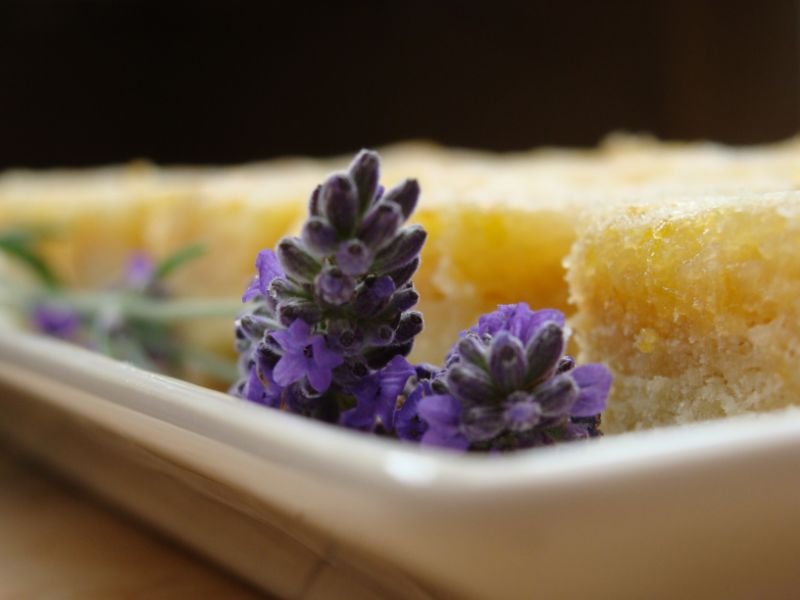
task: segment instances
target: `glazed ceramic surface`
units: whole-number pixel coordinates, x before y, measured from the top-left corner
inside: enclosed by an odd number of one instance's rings
[[[502,456],[457,455],[347,431],[239,401],[220,393],[149,373],[69,345],[4,327],[0,331],[0,432],[152,523],[266,589],[285,597],[623,598],[628,597],[786,597],[800,582],[800,409],[622,435]]]

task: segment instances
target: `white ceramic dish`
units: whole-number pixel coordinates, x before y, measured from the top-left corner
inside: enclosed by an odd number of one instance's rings
[[[794,597],[800,576],[800,410],[630,434],[500,457],[454,455],[361,435],[240,402],[221,394],[165,377],[153,375],[60,342],[6,328],[0,329],[0,434],[30,450],[165,531],[282,598],[389,597],[527,598]]]

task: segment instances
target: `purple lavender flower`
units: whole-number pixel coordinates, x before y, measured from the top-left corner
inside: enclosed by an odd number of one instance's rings
[[[431,445],[450,448],[458,450],[466,450],[471,442],[461,430],[461,416],[463,408],[459,401],[447,394],[434,394],[423,398],[419,401],[417,409],[420,417],[428,426],[421,439],[421,443]]]
[[[386,432],[394,430],[397,400],[403,391],[409,378],[413,376],[416,370],[403,356],[395,356],[384,368],[365,377],[352,386],[350,390],[356,398],[356,406],[342,413],[340,423],[347,427],[367,431],[374,431],[379,428]]]
[[[379,183],[379,159],[375,152],[361,151],[346,172],[332,175],[312,193],[309,203],[309,216],[300,236],[280,239],[275,252],[264,250],[257,256],[257,274],[246,290],[242,300],[255,302],[236,324],[237,349],[240,354],[241,376],[232,393],[252,401],[268,404],[361,429],[391,431],[396,403],[413,371],[403,357],[410,352],[414,336],[422,330],[422,315],[411,310],[419,298],[410,280],[418,265],[425,234],[421,226],[402,226],[414,210],[419,194],[419,185],[410,179],[385,193]]]
[[[156,266],[152,259],[147,255],[138,251],[129,257],[125,273],[125,282],[131,289],[139,291],[144,291],[153,283],[156,273]]]
[[[258,368],[253,368],[241,391],[244,398],[252,402],[272,407],[279,407],[281,399],[281,388]]]
[[[55,304],[38,304],[33,310],[31,317],[34,327],[41,332],[65,340],[73,340],[77,334],[81,326],[81,320],[79,314],[72,308]]]
[[[408,392],[405,399],[396,411],[394,424],[396,437],[401,440],[413,442],[419,442],[428,428],[427,423],[419,416],[419,402],[423,397],[433,395],[429,374],[423,378],[419,378],[419,367],[417,367],[418,377],[410,380],[407,384]]]
[[[242,298],[243,302],[248,302],[259,296],[264,297],[268,295],[269,286],[273,279],[284,276],[285,274],[275,254],[272,250],[266,249],[259,252],[256,259],[256,264],[257,274],[252,280],[245,292]]]
[[[443,390],[436,394],[432,388],[418,402],[418,414],[429,425],[421,439],[422,443],[459,449],[503,450],[552,444],[556,442],[599,435],[599,413],[604,409],[611,383],[611,375],[603,365],[595,364],[574,367],[572,359],[563,355],[565,342],[563,314],[553,310],[533,311],[524,303],[500,306],[496,312],[481,317],[478,324],[465,332],[449,354],[446,369],[435,382]]]
[[[330,386],[333,377],[332,373],[334,368],[343,363],[343,357],[339,353],[329,348],[323,335],[312,335],[310,326],[301,319],[297,319],[287,329],[275,331],[270,334],[282,349],[283,353],[275,366],[272,374],[276,383],[281,386],[286,387],[307,377],[312,388],[320,394],[326,392]]]

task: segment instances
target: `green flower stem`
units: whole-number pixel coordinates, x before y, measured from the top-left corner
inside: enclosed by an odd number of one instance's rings
[[[240,300],[199,298],[177,299],[148,298],[123,291],[73,292],[58,290],[45,290],[23,287],[0,282],[0,304],[7,304],[14,308],[25,310],[38,303],[49,302],[62,304],[84,314],[101,314],[110,312],[134,319],[163,324],[216,317],[233,319],[244,309]]]

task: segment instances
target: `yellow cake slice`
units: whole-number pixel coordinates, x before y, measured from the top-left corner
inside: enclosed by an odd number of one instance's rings
[[[797,366],[800,349],[800,193],[746,193],[719,196],[667,197],[600,209],[583,219],[577,241],[568,259],[568,279],[577,312],[572,321],[578,337],[582,360],[606,362],[614,373],[615,381],[605,418],[608,431],[615,431],[706,419],[753,411],[771,410],[800,402],[800,371]]]

